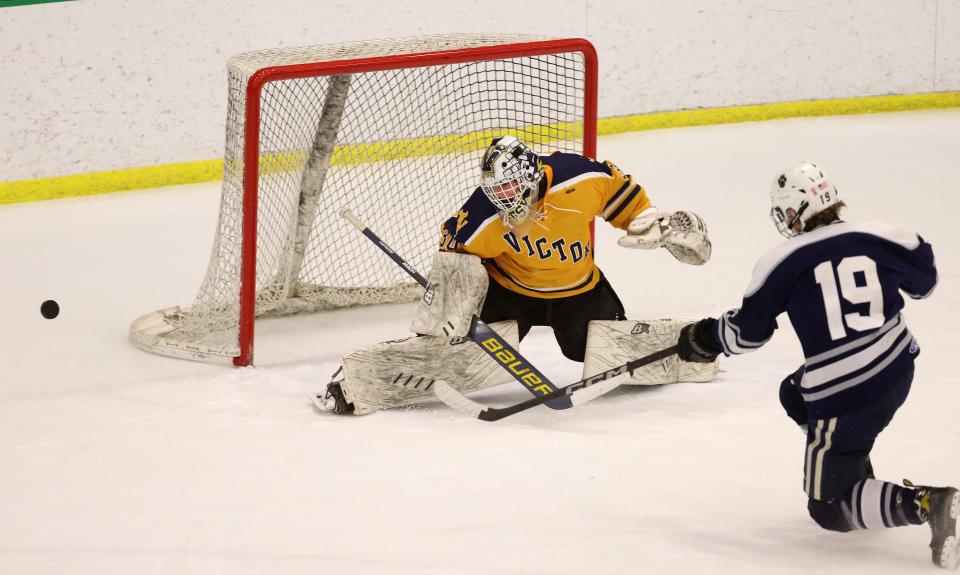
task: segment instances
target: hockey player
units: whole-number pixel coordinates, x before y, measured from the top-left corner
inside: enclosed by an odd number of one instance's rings
[[[611,162],[599,162],[579,154],[557,152],[540,157],[514,136],[495,138],[481,160],[482,181],[461,209],[443,224],[440,251],[431,272],[431,284],[456,293],[455,299],[468,305],[454,314],[422,304],[412,328],[415,332],[433,335],[465,334],[475,303],[485,323],[516,319],[521,340],[534,325],[551,326],[564,356],[575,361],[583,362],[589,320],[625,320],[623,304],[594,261],[590,223],[598,216],[627,233],[618,242],[622,247],[642,249],[666,248],[680,262],[696,265],[706,263],[712,249],[702,220],[691,212],[662,213],[652,206],[645,189]],[[444,286],[445,269],[471,268],[473,275],[487,290],[472,290],[476,298],[464,298],[462,286]]]
[[[958,489],[895,484],[874,479],[869,455],[878,434],[885,428],[909,392],[919,349],[902,316],[902,291],[913,298],[926,298],[938,283],[932,247],[916,234],[883,223],[845,222],[838,217],[843,204],[834,185],[814,163],[803,163],[780,174],[771,185],[771,217],[781,234],[791,239],[771,250],[758,261],[741,306],[715,318],[704,319],[681,329],[678,355],[686,361],[711,361],[720,353],[731,355],[754,351],[768,341],[777,327],[776,316],[786,311],[799,338],[805,357],[804,365],[781,382],[780,399],[789,416],[806,430],[805,486],[810,516],[823,528],[834,531],[930,524],[932,557],[935,564],[953,570],[960,561],[956,529],[960,505]]]
[[[345,355],[341,379],[335,379],[313,400],[321,410],[360,415],[381,409],[432,401],[431,382],[441,378],[465,392],[513,381],[514,377],[473,345],[462,345],[477,315],[515,347],[534,325],[551,326],[564,356],[583,363],[588,339],[588,324],[594,319],[594,329],[605,332],[599,339],[616,340],[614,345],[601,345],[591,359],[618,365],[636,354],[635,348],[621,349],[616,345],[647,345],[651,339],[673,342],[682,322],[668,319],[644,325],[635,338],[628,326],[626,335],[610,335],[623,328],[624,307],[594,261],[590,223],[598,216],[627,232],[617,243],[627,248],[652,249],[662,246],[681,262],[697,265],[707,262],[712,249],[702,219],[689,212],[662,213],[652,206],[644,188],[610,162],[599,162],[581,155],[559,152],[540,157],[512,135],[495,139],[482,156],[479,185],[458,212],[441,226],[441,240],[428,277],[428,286],[416,309],[411,331],[423,337],[389,341]],[[656,366],[654,383],[710,380],[717,367],[681,366],[675,356]]]

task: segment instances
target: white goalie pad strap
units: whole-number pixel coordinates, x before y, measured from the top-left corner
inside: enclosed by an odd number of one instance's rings
[[[702,265],[708,261],[712,252],[712,246],[709,239],[706,225],[698,215],[687,211],[678,211],[671,214],[667,228],[661,235],[660,243],[666,249],[678,260],[684,263],[694,265]]]
[[[664,319],[660,320],[590,321],[588,327],[588,334],[583,371],[583,379],[677,344],[681,328],[693,320]],[[715,377],[719,368],[719,360],[707,364],[682,361],[674,354],[664,359],[637,369],[623,384],[628,385],[655,385],[679,382],[707,382]]]
[[[431,270],[428,277],[428,286],[416,307],[413,321],[409,329],[415,333],[443,337],[465,336],[468,332],[474,315],[479,315],[487,291],[489,279],[479,257],[475,255],[441,251],[435,254]]]
[[[661,226],[661,219],[667,218],[670,214],[663,214],[655,207],[651,206],[640,212],[629,224],[626,230],[627,234],[618,240],[618,246],[636,249],[654,249],[660,246]]]
[[[437,401],[431,390],[435,380],[443,379],[460,392],[469,392],[514,381],[508,372],[490,358],[478,345],[466,338],[441,338],[430,335],[383,342],[352,352],[343,358],[343,380],[340,385],[347,402],[354,404],[354,415],[361,415],[382,409]],[[520,346],[516,321],[491,323],[492,328],[514,347]]]

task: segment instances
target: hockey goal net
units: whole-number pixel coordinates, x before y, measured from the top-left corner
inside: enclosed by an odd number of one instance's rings
[[[232,358],[235,366],[252,363],[254,319],[270,315],[288,315],[358,305],[416,300],[423,290],[336,214],[348,206],[424,275],[439,240],[439,224],[456,210],[478,184],[480,156],[493,137],[513,133],[537,150],[594,154],[596,125],[596,56],[593,47],[584,39],[547,39],[529,36],[448,35],[254,51],[237,55],[228,61],[229,89],[221,209],[207,273],[191,308],[171,307],[141,316],[130,325],[133,343],[155,353],[194,359]]]

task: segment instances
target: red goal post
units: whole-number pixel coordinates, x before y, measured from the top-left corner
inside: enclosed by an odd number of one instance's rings
[[[513,133],[540,152],[559,150],[596,155],[597,56],[588,40],[462,34],[255,51],[231,57],[224,178],[219,222],[208,272],[191,308],[171,307],[141,316],[130,325],[132,342],[149,351],[188,359],[230,358],[237,367],[253,363],[255,319],[271,315],[289,315],[355,305],[415,300],[421,291],[401,270],[393,269],[334,215],[348,204],[425,275],[442,220],[454,211],[477,185],[479,157],[493,136]]]

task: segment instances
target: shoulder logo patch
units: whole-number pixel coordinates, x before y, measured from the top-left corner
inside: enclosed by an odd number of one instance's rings
[[[464,210],[459,210],[457,214],[456,232],[458,233],[467,223],[468,211]]]

